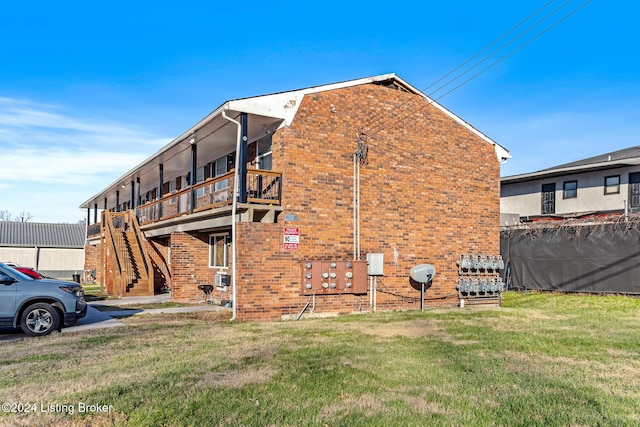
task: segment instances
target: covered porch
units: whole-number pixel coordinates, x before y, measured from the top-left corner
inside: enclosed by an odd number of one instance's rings
[[[271,170],[271,136],[284,122],[284,117],[272,117],[229,108],[238,101],[231,101],[212,113],[191,129],[115,181],[80,206],[87,209],[87,237],[90,251],[94,251],[93,262],[98,282],[108,294],[116,296],[149,295],[160,292],[171,283],[172,271],[169,248],[166,244],[175,233],[196,232],[202,235],[229,231],[234,222],[277,222],[282,208],[282,172]]]

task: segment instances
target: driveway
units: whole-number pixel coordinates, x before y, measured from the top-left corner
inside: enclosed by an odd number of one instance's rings
[[[170,301],[170,294],[162,294],[151,297],[127,297],[119,299],[99,301],[89,303],[86,316],[78,321],[76,325],[62,329],[62,333],[74,332],[84,330],[124,326],[124,324],[117,319],[134,315],[149,314],[174,313],[181,313],[216,310],[231,310],[228,308],[208,304],[180,307],[176,307],[152,309],[147,309],[125,308],[128,306],[133,306],[141,304],[160,304]],[[24,338],[28,337],[19,329],[0,327],[0,342]],[[114,305],[122,308],[122,310],[118,310],[102,312],[92,307],[92,305]]]
[[[73,332],[90,329],[105,328],[119,326],[123,326],[123,323],[116,319],[94,308],[89,305],[87,309],[87,313],[85,317],[79,320],[74,326],[63,328],[61,333]],[[28,337],[20,329],[16,329],[4,327],[0,327],[0,341],[6,341],[15,339]]]

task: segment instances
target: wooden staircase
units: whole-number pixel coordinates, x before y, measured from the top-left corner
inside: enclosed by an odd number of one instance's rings
[[[153,296],[155,291],[154,280],[154,268],[145,248],[146,241],[133,211],[120,212],[116,213],[103,210],[102,217],[103,230],[102,235],[103,243],[102,247],[107,249],[110,258],[112,289],[113,296]]]

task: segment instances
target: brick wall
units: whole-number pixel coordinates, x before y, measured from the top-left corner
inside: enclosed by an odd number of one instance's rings
[[[97,245],[85,245],[85,270],[96,269],[96,283],[101,284],[101,291],[109,295],[115,295],[116,293],[114,289],[114,270],[116,272],[115,261],[111,255],[110,257],[111,252],[108,248],[104,254],[105,258],[103,267],[101,256],[102,246],[99,242]],[[104,273],[106,268],[106,278]]]
[[[100,246],[98,245],[94,246],[94,245],[85,244],[85,257],[84,268],[85,272],[88,270],[95,270],[96,274],[96,283],[102,283],[102,272],[99,267],[100,263]],[[88,277],[85,277],[84,280],[88,280]]]
[[[97,273],[100,253],[99,250],[99,246],[95,246],[86,244],[85,247],[85,255],[84,270],[96,270],[96,275]]]
[[[357,148],[356,133],[365,130],[369,149],[368,164],[361,166],[361,259],[368,253],[383,253],[385,276],[378,279],[377,309],[419,309],[419,292],[409,284],[409,270],[417,264],[431,263],[438,272],[426,294],[427,306],[457,305],[457,262],[461,253],[499,254],[499,165],[493,147],[422,98],[396,89],[370,84],[309,95],[305,97],[291,126],[278,130],[273,136],[273,170],[283,173],[282,204],[284,209],[277,224],[238,223],[237,307],[239,320],[268,320],[297,315],[311,298],[301,294],[300,260],[348,260],[353,258],[353,153]],[[214,284],[217,269],[208,268],[208,233],[173,232],[170,239],[172,300],[197,303],[201,298],[199,284]],[[316,297],[315,313],[344,313],[369,310],[369,296],[344,295]],[[283,250],[283,226],[300,228],[299,250]],[[231,290],[214,289],[215,301],[231,299]],[[296,222],[284,222],[285,214],[296,214]]]
[[[217,304],[224,300],[231,300],[231,288],[216,288],[215,283],[215,276],[217,272],[229,272],[230,268],[209,268],[209,233],[173,232],[170,240],[171,248],[171,277],[170,284],[172,300],[191,303],[202,302],[203,296],[198,285],[214,285],[213,298]],[[231,253],[228,258],[231,260]]]
[[[427,290],[428,306],[457,305],[457,260],[462,253],[499,254],[499,166],[493,147],[437,109],[414,95],[376,85],[366,85],[306,96],[292,125],[277,132],[273,138],[273,170],[283,171],[283,204],[286,214],[297,214],[298,221],[287,224],[242,224],[238,240],[241,263],[238,267],[238,316],[242,319],[273,319],[299,312],[309,298],[300,295],[300,259],[351,259],[353,251],[353,152],[357,149],[356,134],[360,127],[370,123],[374,114],[385,114],[402,103],[410,109],[398,111],[403,120],[392,119],[368,138],[369,152],[368,164],[361,167],[361,232],[362,258],[369,252],[385,254],[385,276],[378,280],[377,306],[379,310],[419,308],[419,292],[409,285],[409,270],[418,263],[432,263],[438,272],[432,286]],[[316,312],[350,312],[369,307],[368,297],[344,295],[332,297],[316,297]],[[296,251],[283,251],[282,246],[283,225],[300,227],[300,248]]]
[[[147,254],[152,263],[153,268],[155,292],[159,293],[164,290],[164,286],[170,286],[170,272],[168,264],[169,246],[169,239],[165,238],[160,238],[158,239],[144,240],[144,247]]]
[[[283,224],[241,223],[238,227],[238,251],[241,255],[237,269],[238,280],[237,303],[238,320],[278,320],[284,317],[296,316],[312,298],[301,295],[300,270],[301,251],[283,250]],[[347,313],[368,309],[368,296],[341,295],[321,296],[316,297],[316,313],[332,312]],[[308,236],[301,231],[301,247]],[[349,259],[349,257],[341,257],[338,259]],[[309,306],[307,313],[312,310]]]

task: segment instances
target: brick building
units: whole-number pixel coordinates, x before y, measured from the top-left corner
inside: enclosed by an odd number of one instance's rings
[[[409,270],[417,264],[431,263],[438,272],[424,294],[428,306],[458,304],[458,258],[465,253],[499,254],[500,162],[510,156],[505,149],[395,75],[386,75],[226,102],[179,137],[81,205],[88,210],[87,269],[96,269],[99,281],[109,293],[122,296],[156,292],[166,283],[175,301],[196,302],[208,299],[233,305],[235,317],[242,320],[270,320],[314,314],[420,308],[420,294],[410,282]],[[367,275],[366,254],[376,254],[384,274],[373,278]],[[201,285],[212,285],[211,294],[202,293]]]

